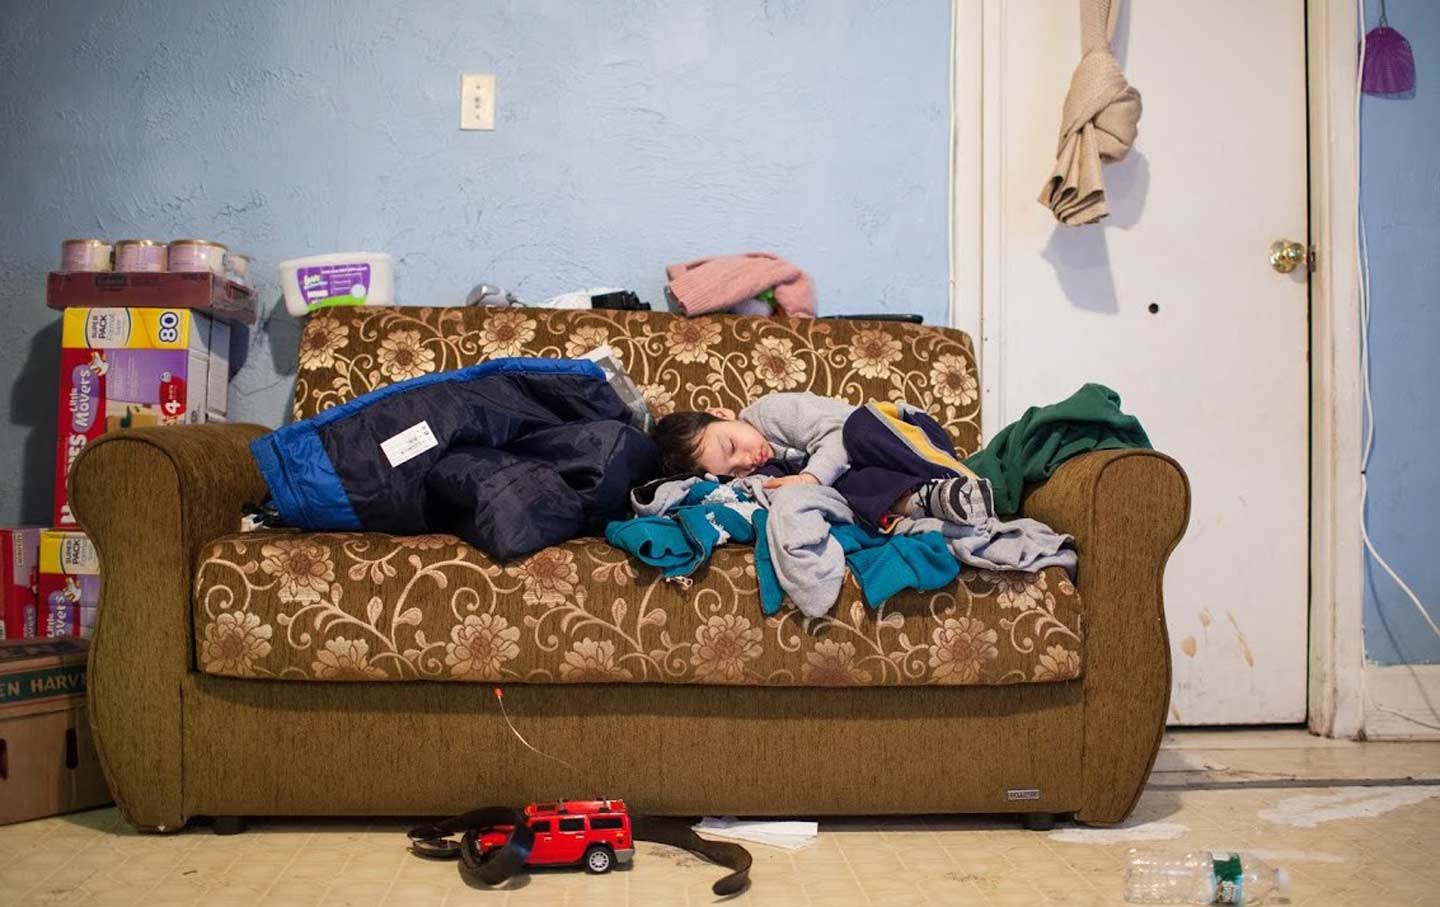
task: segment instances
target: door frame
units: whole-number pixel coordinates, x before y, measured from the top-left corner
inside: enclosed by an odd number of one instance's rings
[[[1311,534],[1309,725],[1313,733],[1336,737],[1355,737],[1364,727],[1363,550],[1360,527],[1363,514],[1359,482],[1362,440],[1358,226],[1359,180],[1357,53],[1361,19],[1356,0],[1307,0],[1307,89],[1310,118],[1309,148],[1311,241],[1318,253],[1311,281]]]
[[[1306,50],[1309,139],[1310,241],[1318,252],[1310,283],[1310,537],[1308,723],[1312,733],[1335,737],[1356,737],[1364,728],[1363,557],[1359,482],[1362,436],[1359,316],[1358,201],[1359,176],[1356,54],[1361,22],[1356,0],[1306,0]],[[1004,297],[997,244],[1002,232],[1004,158],[999,125],[1003,107],[1004,0],[952,0],[950,197],[950,324],[968,331],[977,340],[982,390],[982,432],[991,438],[1003,406],[1003,387],[987,378],[1004,355],[1004,338],[988,326],[999,323]],[[979,20],[981,28],[962,27]]]

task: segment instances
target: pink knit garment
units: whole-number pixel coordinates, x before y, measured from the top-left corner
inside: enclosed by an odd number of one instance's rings
[[[812,282],[806,271],[771,253],[754,252],[737,255],[708,258],[668,266],[669,289],[686,315],[695,316],[723,310],[751,298],[773,287],[778,305],[789,317],[814,318],[816,308]]]

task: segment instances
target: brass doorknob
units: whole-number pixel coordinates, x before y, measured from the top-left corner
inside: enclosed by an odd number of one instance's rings
[[[1269,251],[1269,258],[1272,268],[1281,273],[1290,273],[1303,264],[1307,264],[1309,255],[1306,247],[1301,243],[1281,239],[1271,244]]]

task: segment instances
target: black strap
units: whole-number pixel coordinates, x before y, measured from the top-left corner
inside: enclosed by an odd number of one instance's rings
[[[533,847],[534,834],[522,812],[508,807],[486,807],[428,825],[411,829],[407,834],[417,855],[434,859],[452,859],[458,856],[464,868],[485,884],[498,886],[522,869]],[[642,815],[631,815],[631,832],[634,840],[665,844],[686,850],[733,871],[712,884],[712,892],[719,897],[734,894],[748,887],[752,857],[747,849],[738,844],[701,838],[689,825],[676,819]],[[478,835],[491,827],[510,825],[515,829],[505,846],[482,855],[477,848]],[[462,837],[458,845],[447,837],[462,832]]]
[[[641,815],[631,815],[632,835],[635,839],[665,844],[686,850],[719,865],[734,870],[712,885],[712,892],[718,896],[734,894],[748,886],[752,857],[748,850],[741,845],[729,842],[708,840],[701,837],[686,823],[669,818]]]
[[[522,869],[533,848],[534,833],[522,811],[509,807],[485,807],[429,825],[411,829],[406,835],[412,840],[412,853],[432,859],[460,858],[463,867],[481,881],[491,886],[503,883]],[[514,829],[506,845],[482,855],[477,846],[477,834],[491,828],[508,825]],[[464,832],[458,846],[446,838],[458,832]]]

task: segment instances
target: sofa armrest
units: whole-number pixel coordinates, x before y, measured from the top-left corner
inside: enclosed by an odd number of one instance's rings
[[[1077,582],[1084,608],[1085,645],[1083,674],[1085,713],[1083,808],[1076,818],[1099,823],[1120,821],[1133,810],[1157,754],[1169,707],[1171,660],[1163,603],[1163,576],[1168,556],[1183,535],[1189,519],[1190,491],[1185,472],[1172,458],[1150,450],[1107,450],[1080,455],[1064,464],[1044,483],[1028,490],[1020,513],[1075,536],[1079,557]]]
[[[70,498],[79,522],[97,548],[101,572],[101,594],[89,665],[89,712],[100,758],[118,806],[134,825],[161,830],[183,825],[180,686],[193,665],[191,589],[196,555],[202,545],[238,527],[244,505],[262,502],[267,491],[247,444],[267,430],[251,424],[216,424],[124,430],[106,434],[88,447],[75,462],[70,478]]]

